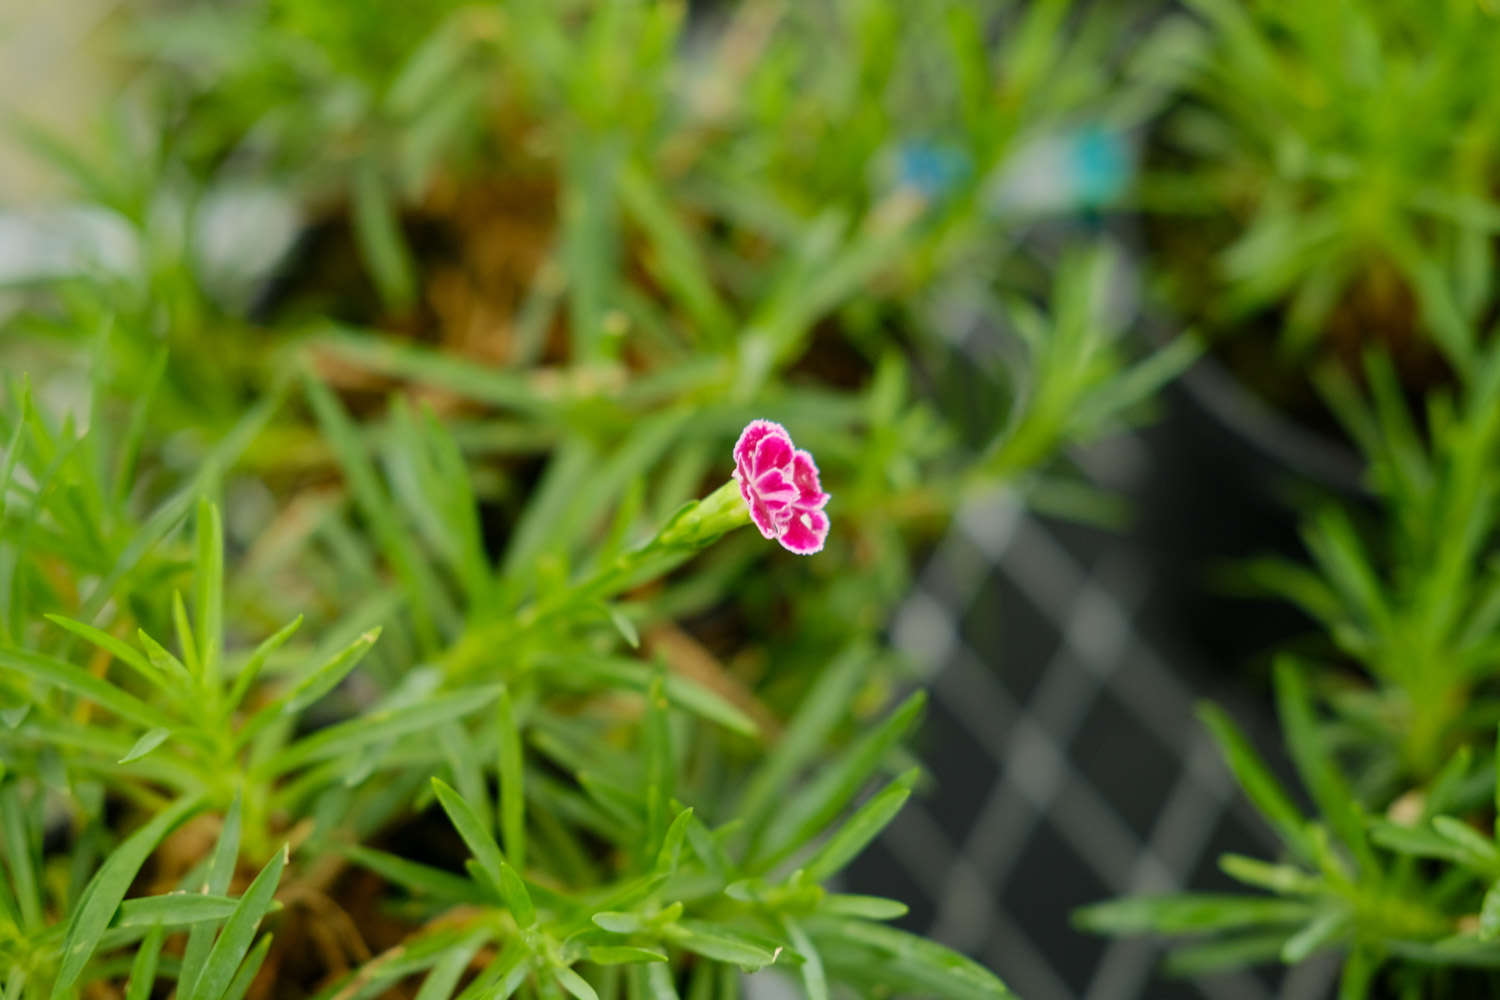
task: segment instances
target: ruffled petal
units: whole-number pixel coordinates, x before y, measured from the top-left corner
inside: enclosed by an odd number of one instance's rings
[[[769,511],[778,524],[785,523],[797,510],[793,503],[783,500],[759,498],[755,501]]]
[[[794,454],[792,479],[798,493],[797,506],[804,509],[816,509],[825,506],[830,496],[821,491],[818,469],[809,451],[799,449]]]
[[[763,420],[753,420],[742,432],[733,451],[736,467],[742,480],[753,478],[754,469],[753,465],[757,445],[768,435],[774,434],[786,437],[787,433],[779,423]]]
[[[791,464],[794,451],[790,438],[783,431],[780,433],[768,434],[762,437],[756,446],[753,464],[754,472],[759,475],[774,469],[783,469]]]
[[[793,502],[799,498],[798,490],[789,477],[780,469],[772,469],[765,472],[754,481],[753,491],[765,502],[785,505]]]
[[[809,510],[796,513],[787,523],[779,538],[783,547],[797,554],[807,555],[819,552],[824,546],[829,528],[828,516],[822,510]]]
[[[752,521],[766,539],[777,539],[783,534],[785,518],[779,519],[771,509],[757,498],[751,498],[748,503]]]

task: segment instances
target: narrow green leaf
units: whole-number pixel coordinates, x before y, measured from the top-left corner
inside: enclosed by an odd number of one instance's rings
[[[1279,960],[1281,951],[1289,935],[1287,931],[1237,934],[1175,949],[1167,957],[1163,965],[1165,971],[1172,976],[1202,976],[1250,965]]]
[[[435,649],[439,646],[438,626],[454,616],[444,587],[420,552],[415,540],[407,529],[384,487],[364,440],[334,393],[322,382],[307,374],[303,381],[307,397],[325,437],[337,457],[349,490],[384,554],[391,562],[412,602],[411,608],[417,632],[425,645]]]
[[[1312,895],[1321,893],[1326,887],[1321,879],[1291,865],[1270,863],[1241,855],[1227,853],[1220,856],[1219,866],[1227,875],[1245,884],[1285,895]]]
[[[756,853],[757,864],[764,865],[778,861],[804,844],[821,830],[848,802],[885,761],[890,753],[917,721],[925,703],[925,692],[917,691],[912,694],[886,719],[859,739],[831,765],[827,767],[789,801],[768,828],[764,848]]]
[[[513,938],[495,960],[459,995],[458,1000],[506,1000],[511,997],[529,975],[531,970],[531,955],[529,950],[519,938]]]
[[[525,812],[524,761],[520,732],[508,689],[501,689],[497,699],[497,734],[500,826],[505,852],[519,870],[525,870],[527,854]]]
[[[644,762],[642,798],[646,807],[646,833],[648,849],[652,858],[659,852],[665,838],[668,804],[675,791],[676,762],[672,745],[668,711],[668,702],[664,694],[662,677],[657,676],[648,691],[644,727]]]
[[[137,629],[137,639],[145,649],[149,661],[158,671],[175,679],[183,685],[183,689],[196,696],[199,689],[198,679],[195,673],[184,663],[153,638],[142,630]],[[191,650],[191,643],[184,647]]]
[[[617,934],[633,934],[640,933],[647,929],[648,925],[646,921],[639,913],[603,910],[593,913],[589,919],[600,928]]]
[[[607,945],[603,946],[590,946],[587,953],[589,961],[601,965],[615,965],[645,963],[664,963],[668,961],[666,953],[653,948],[625,945]]]
[[[170,355],[167,345],[163,343],[157,349],[140,390],[135,396],[122,434],[116,446],[116,460],[109,497],[116,507],[122,506],[132,486],[136,481],[135,475],[137,463],[148,427],[149,412],[166,371]]]
[[[518,925],[524,929],[534,927],[537,918],[535,907],[523,880],[509,864],[502,860],[500,864],[500,881],[499,885],[502,899],[515,918]]]
[[[397,313],[405,312],[415,300],[417,289],[415,265],[401,228],[399,216],[391,190],[373,163],[365,161],[356,169],[352,188],[354,230],[360,254],[386,308]]]
[[[1239,729],[1225,713],[1215,705],[1201,705],[1198,712],[1200,720],[1209,728],[1224,758],[1243,790],[1260,813],[1295,853],[1310,861],[1314,855],[1307,839],[1304,819],[1290,798]]]
[[[783,916],[782,923],[792,947],[801,955],[804,961],[799,970],[807,1000],[829,1000],[829,991],[826,974],[817,948],[797,922],[789,917]]]
[[[169,729],[157,727],[148,731],[139,738],[128,752],[117,761],[121,764],[125,764],[145,756],[158,747],[167,739],[170,734]]]
[[[1185,331],[1173,337],[1167,345],[1130,367],[1117,372],[1110,379],[1100,382],[1078,398],[1072,426],[1084,430],[1129,416],[1131,410],[1138,408],[1155,397],[1161,389],[1190,367],[1205,351],[1205,341],[1192,331]]]
[[[1370,946],[1361,946],[1353,949],[1345,961],[1340,978],[1338,1000],[1365,1000],[1372,994],[1371,985],[1376,973],[1387,957]]]
[[[556,394],[540,393],[534,381],[516,370],[478,365],[467,359],[442,351],[416,345],[408,338],[397,338],[372,330],[329,325],[328,332],[319,335],[314,342],[316,347],[376,373],[433,386],[478,402],[531,417],[550,419],[554,416]]]
[[[1281,955],[1283,961],[1290,965],[1298,964],[1317,951],[1330,945],[1344,935],[1350,924],[1350,915],[1344,910],[1335,910],[1321,914],[1286,941],[1282,948]]]
[[[435,553],[455,572],[469,607],[484,605],[490,585],[489,557],[485,554],[478,518],[478,510],[469,479],[470,471],[451,432],[425,405],[421,420],[414,417],[410,406],[399,394],[391,404],[390,437],[382,449],[382,459],[395,502]]]
[[[1365,838],[1365,823],[1359,805],[1323,745],[1303,679],[1295,663],[1284,656],[1276,664],[1275,673],[1277,706],[1288,747],[1302,779],[1330,825],[1359,861],[1362,870],[1372,871],[1376,868]]]
[[[588,491],[601,463],[596,449],[587,438],[571,434],[556,447],[548,461],[540,482],[532,491],[530,499],[515,527],[501,564],[501,576],[509,581],[520,575],[534,579],[538,560],[551,553],[576,498]]]
[[[262,935],[241,964],[233,979],[218,1000],[243,1000],[266,958],[272,943],[272,936],[269,932]]]
[[[695,815],[690,815],[687,821],[687,838],[695,856],[702,862],[707,871],[720,881],[727,881],[735,867],[731,862],[720,837],[709,831],[706,825]],[[737,820],[730,832],[738,831],[740,827]]]
[[[619,157],[611,142],[596,134],[569,146],[563,170],[560,252],[567,283],[569,324],[573,357],[591,362],[612,353],[605,327],[605,317],[619,273],[619,238],[614,176]]]
[[[299,614],[295,619],[259,644],[236,676],[233,688],[226,702],[226,708],[231,711],[239,705],[259,675],[266,662],[300,627],[303,621],[303,616]]]
[[[222,895],[228,892],[238,861],[242,827],[242,798],[238,790],[225,813],[209,864],[204,883],[199,888],[200,893]],[[191,995],[213,942],[215,928],[201,925],[192,928],[189,932],[178,977],[178,991],[184,996]]]
[[[1486,892],[1481,907],[1478,934],[1481,938],[1488,941],[1494,941],[1500,938],[1500,880],[1495,880]]]
[[[131,967],[125,1000],[149,1000],[154,986],[160,953],[165,934],[165,928],[159,925],[152,928],[139,945]]]
[[[1391,627],[1391,611],[1386,602],[1385,591],[1353,524],[1348,514],[1337,508],[1327,508],[1316,515],[1312,523],[1304,532],[1306,543],[1324,576],[1340,591],[1345,600],[1376,631],[1383,632]]]
[[[191,797],[178,800],[128,837],[106,859],[85,889],[67,925],[62,948],[62,958],[54,984],[52,996],[58,1000],[67,995],[85,966],[144,862],[165,836],[202,807],[201,797]]]
[[[459,981],[467,970],[474,957],[489,938],[489,930],[479,930],[446,949],[442,956],[429,972],[414,1000],[447,1000],[452,997]]]
[[[969,959],[932,941],[886,926],[854,920],[842,919],[826,923],[820,920],[819,927],[841,941],[870,948],[890,958],[892,971],[898,973],[904,981],[923,984],[922,993],[941,996],[946,1000],[1015,1000],[1015,995],[991,972]],[[828,939],[821,933],[814,938],[823,938],[824,957],[827,961]]]
[[[665,693],[674,706],[748,737],[757,737],[760,731],[754,721],[741,710],[717,694],[687,678],[669,673],[665,678]],[[652,681],[659,671],[640,663],[616,658],[590,657],[568,659],[558,663],[556,670],[571,680],[587,680],[643,692],[648,690]]]
[[[1473,756],[1472,748],[1466,745],[1457,749],[1430,783],[1423,804],[1422,819],[1429,819],[1433,816],[1449,811],[1453,798],[1461,791],[1469,771]]]
[[[665,692],[669,700],[677,707],[746,737],[755,738],[760,737],[760,728],[749,715],[717,693],[685,677],[669,674],[665,679]]]
[[[196,520],[196,538],[195,609],[197,613],[197,635],[205,688],[217,698],[219,689],[220,657],[223,646],[223,599],[224,575],[223,530],[219,510],[205,498],[200,498]]]
[[[84,153],[79,147],[40,122],[13,113],[8,114],[4,126],[11,140],[32,157],[51,168],[49,173],[64,177],[92,202],[105,206],[134,222],[138,199],[131,183],[132,179],[111,168],[110,158]]]
[[[93,626],[51,613],[43,615],[47,620],[105,650],[157,688],[165,688],[161,673],[137,650],[118,638]]]
[[[498,685],[459,691],[397,708],[383,709],[325,728],[287,747],[268,762],[268,767],[279,774],[307,763],[338,756],[411,733],[424,731],[442,722],[465,715],[482,708],[498,694]]]
[[[256,930],[265,914],[270,909],[281,874],[288,857],[288,848],[277,850],[247,888],[224,925],[208,956],[201,973],[188,1000],[219,1000],[229,987],[252,944]]]
[[[469,880],[444,870],[430,867],[395,855],[358,845],[349,845],[342,849],[344,854],[353,861],[416,894],[424,894],[448,902],[477,904],[488,901],[489,897]]]
[[[777,954],[723,927],[701,923],[680,921],[662,926],[662,933],[677,946],[704,957],[738,966],[746,972],[754,972],[775,962]]]
[[[123,719],[151,728],[172,728],[175,724],[168,716],[132,695],[86,671],[65,662],[17,649],[0,648],[0,671],[6,671],[52,685],[85,698]]]
[[[693,324],[710,343],[722,342],[733,330],[732,318],[704,265],[705,254],[695,243],[673,206],[657,187],[659,179],[632,161],[621,164],[617,179],[623,204],[644,231],[653,251],[647,258],[648,267],[675,293],[675,297],[693,317]]]
[[[26,418],[31,406],[29,377],[23,374],[18,392],[17,408],[18,416],[6,448],[4,461],[0,463],[0,516],[4,516],[8,496],[13,477],[14,470],[19,461],[22,443],[22,433],[26,423]]]
[[[182,651],[181,660],[189,673],[197,682],[197,686],[206,693],[210,690],[203,675],[197,640],[181,592],[174,589],[172,595],[172,615],[179,645]]]
[[[320,700],[337,686],[357,665],[379,639],[381,628],[377,626],[365,632],[352,643],[317,668],[283,696],[272,701],[266,708],[274,708],[279,714],[290,715],[299,712]]]
[[[455,948],[464,948],[467,940],[476,936],[487,938],[493,934],[494,928],[477,929],[438,922],[431,928],[412,934],[402,943],[387,949],[352,973],[333,982],[315,995],[314,1000],[350,1000],[388,994],[392,986],[404,978],[429,971]]]
[[[494,890],[505,898],[505,885],[502,871],[506,864],[503,854],[488,830],[488,825],[466,800],[439,778],[435,777],[430,780],[440,804]]]
[[[232,913],[236,905],[236,900],[223,896],[177,891],[158,895],[125,900],[121,903],[114,925],[120,927],[153,926],[158,925],[172,927],[223,920]]]
[[[471,803],[480,814],[487,814],[491,810],[488,787],[481,759],[476,751],[474,741],[462,720],[454,720],[434,730],[453,778],[453,783],[464,798]]]
[[[1223,895],[1200,893],[1185,893],[1162,896],[1142,896],[1119,899],[1083,907],[1073,913],[1073,925],[1093,933],[1116,935],[1151,933],[1166,934],[1199,933],[1268,925],[1294,925],[1312,918],[1316,913],[1312,902],[1251,895]]]
[[[5,890],[3,872],[0,873],[0,897],[8,903],[12,898],[19,911],[19,929],[31,932],[39,930],[43,921],[42,887],[37,875],[40,845],[33,833],[37,828],[21,802],[19,789],[15,781],[0,785],[0,836],[0,845],[10,870],[15,892],[13,896]]]
[[[633,973],[644,973],[646,987],[649,993],[643,1000],[681,1000],[670,967],[664,964],[655,964],[642,968],[631,969]],[[709,963],[698,963],[698,973],[711,969]]]
[[[890,784],[861,807],[804,865],[805,878],[810,882],[822,882],[841,870],[863,851],[890,822],[905,804],[920,773],[917,769],[912,769]]]
[[[689,826],[693,822],[694,816],[692,808],[688,807],[681,810],[670,825],[664,837],[654,865],[656,872],[672,872],[676,870],[682,844],[688,833]]]
[[[602,539],[594,549],[593,571],[602,571],[624,553],[640,517],[645,497],[645,485],[643,475],[637,474],[627,480],[620,500],[611,516],[609,526]]]
[[[773,748],[750,780],[734,814],[746,818],[748,834],[753,840],[781,803],[790,783],[825,744],[830,733],[847,712],[855,690],[869,665],[871,654],[865,647],[854,647],[845,651],[822,673]]]
[[[1476,863],[1492,867],[1500,867],[1500,851],[1493,842],[1460,820],[1447,816],[1436,816],[1431,821],[1432,828],[1436,833],[1465,851]]]
[[[1460,864],[1468,864],[1473,860],[1464,847],[1424,826],[1410,827],[1378,820],[1371,825],[1370,836],[1375,843],[1389,850],[1408,855],[1446,860]]]
[[[831,915],[861,918],[873,920],[893,920],[905,916],[909,909],[907,905],[898,901],[873,896],[846,894],[828,894],[819,908],[820,912]]]
[[[618,606],[611,604],[602,604],[603,607],[611,622],[618,632],[633,649],[638,649],[640,645],[640,639],[639,634],[633,622],[622,612]]]
[[[186,515],[193,501],[222,469],[231,465],[281,405],[283,390],[278,384],[237,422],[234,427],[197,463],[197,471],[187,483],[158,507],[127,543],[108,573],[91,590],[77,616],[83,620],[94,620],[113,595],[117,586],[139,563]]]
[[[560,986],[578,1000],[599,1000],[597,993],[590,984],[571,968],[566,966],[555,966],[552,970],[553,976]]]
[[[1500,840],[1500,725],[1497,725],[1497,731],[1494,757],[1495,775],[1494,802],[1496,813],[1494,824],[1495,837]]]

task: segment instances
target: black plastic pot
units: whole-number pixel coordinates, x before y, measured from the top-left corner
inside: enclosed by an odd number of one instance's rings
[[[1352,495],[1363,493],[1361,458],[1347,441],[1304,425],[1267,403],[1238,380],[1232,370],[1210,351],[1178,380],[1183,394],[1207,417],[1220,425],[1224,431],[1281,468],[1336,492]]]

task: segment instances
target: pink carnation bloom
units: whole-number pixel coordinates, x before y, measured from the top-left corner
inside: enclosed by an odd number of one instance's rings
[[[830,496],[821,491],[817,467],[808,451],[795,449],[787,432],[779,423],[755,419],[744,429],[734,449],[736,469],[734,476],[754,522],[765,538],[778,540],[786,549],[799,554],[812,554],[822,550],[829,528],[829,520],[823,509]]]

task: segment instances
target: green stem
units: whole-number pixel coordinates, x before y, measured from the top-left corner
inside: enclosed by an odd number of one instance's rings
[[[1415,684],[1408,688],[1412,714],[1404,739],[1407,764],[1416,775],[1424,779],[1432,777],[1443,764],[1445,739],[1453,722],[1462,711],[1467,701],[1467,694],[1461,685],[1445,684],[1439,682],[1426,685]]]
[[[749,510],[739,492],[738,483],[731,479],[704,499],[685,504],[646,544],[624,553],[567,588],[530,604],[511,618],[471,628],[446,654],[441,662],[449,675],[463,675],[472,669],[498,644],[511,643],[563,613],[584,604],[603,600],[665,574],[731,530],[750,522]]]

